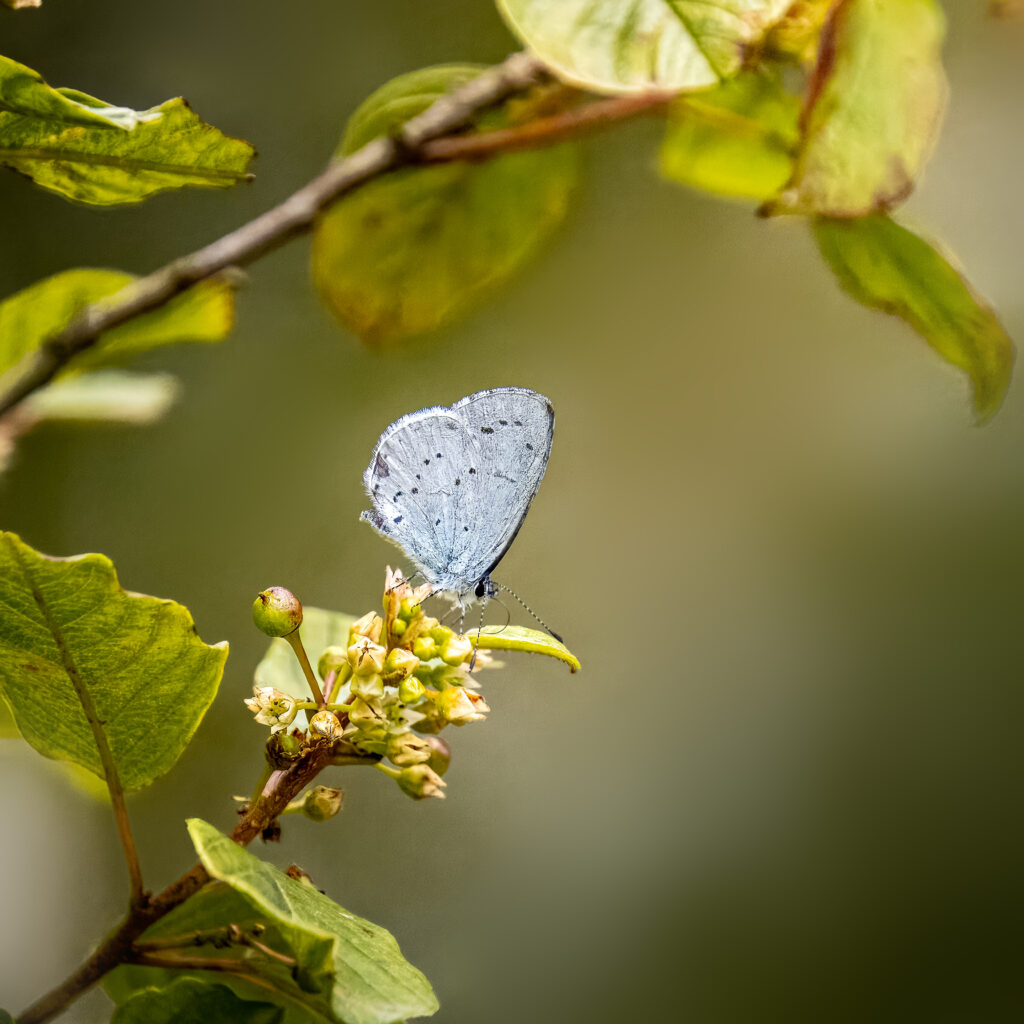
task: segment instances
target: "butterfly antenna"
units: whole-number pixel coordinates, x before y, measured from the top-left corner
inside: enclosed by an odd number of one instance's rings
[[[496,583],[495,585],[501,590],[509,594],[555,639],[560,643],[564,643],[561,636],[548,626],[517,594],[505,585]]]

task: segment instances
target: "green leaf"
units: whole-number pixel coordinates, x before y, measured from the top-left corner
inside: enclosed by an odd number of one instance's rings
[[[101,724],[125,790],[143,788],[170,769],[186,746],[215,695],[227,655],[227,645],[208,646],[197,636],[190,612],[174,602],[125,592],[119,585],[112,562],[101,554],[88,554],[66,559],[51,558],[34,551],[12,533],[0,533],[0,685],[23,737],[44,756],[76,763],[104,778],[104,772],[88,714]]]
[[[837,217],[855,217],[892,208],[907,199],[931,152],[944,115],[947,87],[940,56],[945,20],[934,0],[843,0],[835,7],[823,33],[818,62],[810,83],[802,123],[803,141],[793,176],[778,200],[764,208],[766,213],[813,213]]]
[[[159,192],[185,187],[229,187],[249,178],[248,167],[256,151],[246,142],[227,136],[200,120],[181,97],[145,111],[113,106],[77,90],[51,88],[36,71],[7,58],[0,57],[0,163],[28,176],[38,184],[75,201],[95,205],[133,204]]]
[[[158,309],[138,317],[103,334],[95,345],[74,358],[64,372],[69,373],[117,362],[151,348],[187,341],[211,343],[222,340],[232,329],[234,304],[233,286],[226,279],[216,278],[199,283]],[[65,271],[31,285],[0,302],[0,374],[9,369],[67,326],[77,311],[116,293],[136,279],[120,271],[79,268]]]
[[[986,420],[998,410],[1009,383],[1014,357],[1013,344],[990,307],[974,293],[969,284],[930,244],[882,214],[853,220],[816,220],[813,233],[823,256],[847,292],[864,305],[899,316],[924,337],[942,357],[968,374],[973,386],[973,404],[980,420]]]
[[[661,151],[661,174],[671,180],[718,195],[763,200],[777,193],[790,177],[799,136],[798,124],[800,100],[785,90],[778,76],[767,72],[747,71],[699,96],[681,96],[671,107],[667,132]]]
[[[308,882],[293,879],[243,849],[206,822],[195,818],[188,820],[189,831],[200,859],[210,876],[228,884],[277,925],[294,950],[310,944],[317,949],[323,941],[333,945],[333,973],[329,1004],[335,1016],[348,1024],[390,1024],[403,1018],[430,1015],[439,1007],[427,979],[404,959],[391,933],[342,909]]]
[[[580,669],[580,662],[569,650],[566,646],[548,633],[512,625],[501,627],[492,625],[483,627],[479,632],[475,630],[467,633],[467,638],[478,648],[485,649],[512,650],[549,655],[566,662],[574,673]]]
[[[274,687],[293,696],[310,699],[310,689],[294,651],[284,638],[275,638],[271,642],[264,656],[255,669],[254,683],[260,687]],[[303,606],[303,622],[299,628],[300,638],[315,670],[320,656],[325,648],[334,644],[348,648],[349,629],[358,617],[313,607]]]
[[[15,1021],[8,1011],[0,1010],[0,1024],[15,1024]]]
[[[745,49],[759,42],[771,25],[784,14],[793,0],[619,0],[498,0],[498,7],[513,33],[563,80],[602,93],[640,92],[653,89],[688,90],[707,88],[740,70]]]
[[[116,1009],[110,1024],[222,1024],[280,1024],[283,1014],[282,1008],[266,1002],[257,1002],[240,999],[228,987],[193,977],[182,977],[163,988],[147,988],[139,991]]]
[[[34,393],[21,405],[20,414],[36,422],[112,422],[137,425],[147,425],[156,422],[164,416],[176,399],[180,390],[178,379],[171,374],[142,374],[110,369],[81,374],[61,380]]]
[[[405,1018],[431,1015],[438,1005],[427,979],[404,959],[393,937],[385,930],[342,909],[308,882],[296,880],[263,862],[199,819],[189,820],[189,831],[204,867],[216,880],[149,929],[142,939],[173,937],[234,922],[240,926],[258,922],[268,927],[260,942],[299,961],[293,971],[274,961],[246,956],[238,949],[189,948],[191,954],[244,957],[245,965],[267,988],[233,974],[219,974],[217,979],[243,998],[272,999],[291,1010],[305,1011],[288,1021],[324,1020],[355,1024],[392,1024]],[[163,969],[132,966],[118,968],[104,983],[113,1000],[122,1002],[139,986],[166,984],[170,973]]]
[[[14,720],[12,712],[3,698],[3,694],[0,690],[0,739],[13,739],[20,738],[21,735]]]
[[[332,206],[319,220],[314,230],[312,264],[313,279],[325,303],[344,326],[371,342],[387,342],[435,330],[471,310],[525,265],[563,220],[577,176],[576,146],[564,144],[546,149],[512,153],[482,162],[460,162],[401,170],[370,182]],[[480,69],[449,65],[403,75],[375,92],[352,117],[340,153],[347,154],[430,106],[436,99],[476,76]],[[499,127],[509,122],[507,111],[487,118],[487,127]]]

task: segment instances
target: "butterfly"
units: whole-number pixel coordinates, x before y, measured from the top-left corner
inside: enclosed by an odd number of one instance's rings
[[[378,441],[364,475],[364,484],[373,506],[360,517],[404,550],[435,593],[446,592],[463,608],[473,599],[494,596],[496,588],[489,577],[517,535],[544,476],[553,440],[554,410],[548,398],[527,388],[503,387],[473,393],[448,407],[434,406],[407,414],[388,426]]]

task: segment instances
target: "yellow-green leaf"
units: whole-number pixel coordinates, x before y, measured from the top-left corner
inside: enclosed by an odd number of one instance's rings
[[[172,99],[145,112],[114,106],[76,90],[51,88],[36,71],[0,56],[0,163],[28,176],[38,184],[75,201],[93,205],[133,204],[159,192],[185,187],[229,187],[249,178],[248,167],[256,152],[247,142],[227,136],[199,119],[183,98]]]
[[[793,0],[570,0],[498,0],[498,8],[514,34],[564,80],[601,93],[630,93],[654,89],[687,90],[707,88],[740,70],[745,49],[759,42],[771,25],[783,15]]]
[[[234,287],[224,279],[212,279],[197,284],[160,308],[104,333],[93,347],[74,358],[64,370],[69,373],[114,363],[151,348],[185,341],[216,342],[227,336],[233,324]],[[133,275],[111,270],[79,268],[66,271],[40,281],[0,302],[0,373],[5,372],[67,326],[76,312],[85,306],[114,294],[134,280]]]
[[[998,410],[1009,384],[1014,357],[1014,346],[991,308],[975,294],[968,283],[930,244],[882,214],[858,219],[820,219],[814,223],[814,234],[820,249],[844,289],[863,305],[899,316],[924,337],[943,358],[967,373],[972,383],[974,406],[979,419],[984,421]]]
[[[313,237],[312,273],[321,297],[343,325],[370,342],[388,342],[435,330],[474,308],[524,266],[565,217],[577,170],[575,145],[565,144],[547,149],[507,154],[481,163],[463,162],[401,170],[369,183],[332,206],[318,221]],[[478,74],[480,69],[455,66],[429,69],[400,77],[373,94],[352,118],[340,153],[347,154],[425,109],[439,97]],[[508,123],[503,114],[489,115],[489,128]]]
[[[466,634],[473,645],[481,649],[511,650],[548,655],[559,659],[568,664],[574,673],[580,669],[580,662],[563,643],[547,633],[532,629],[511,625],[503,627],[485,626],[479,631],[473,630]]]
[[[944,113],[947,89],[940,53],[944,30],[944,16],[934,0],[839,0],[825,28],[802,119],[802,143],[793,176],[778,200],[764,208],[766,213],[810,213],[838,217],[856,217],[893,208],[907,198],[933,149]]]
[[[62,559],[41,555],[11,533],[0,533],[0,686],[23,737],[45,757],[71,761],[104,778],[104,771],[92,726],[100,723],[124,789],[141,789],[169,770],[182,752],[216,694],[227,655],[227,644],[208,646],[198,637],[189,610],[173,602],[122,591],[110,559],[97,553]]]
[[[778,75],[761,71],[743,72],[704,94],[679,96],[670,109],[669,121],[659,163],[662,175],[674,181],[721,196],[763,200],[777,193],[792,174],[794,156],[799,139],[799,98],[785,90]]]

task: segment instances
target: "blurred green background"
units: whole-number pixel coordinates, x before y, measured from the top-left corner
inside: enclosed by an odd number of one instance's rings
[[[484,682],[492,716],[455,734],[447,800],[414,804],[376,773],[339,772],[347,806],[331,824],[289,823],[282,843],[259,851],[282,866],[297,861],[339,903],[388,927],[437,988],[444,1024],[648,1020],[694,1022],[1011,1022],[1024,1012],[1021,968],[1024,601],[1024,398],[1018,385],[989,427],[972,427],[965,383],[900,323],[864,311],[837,292],[799,221],[759,222],[748,209],[684,191],[655,178],[656,123],[638,123],[587,144],[586,176],[569,223],[529,273],[463,325],[415,345],[374,353],[337,329],[311,292],[304,239],[254,265],[227,343],[154,352],[137,365],[179,373],[186,391],[167,419],[151,429],[43,429],[26,440],[0,486],[0,524],[49,554],[105,551],[127,587],[187,603],[205,640],[233,647],[220,696],[176,770],[130,804],[150,886],[163,886],[193,862],[182,819],[196,814],[226,830],[259,769],[263,734],[240,704],[265,645],[248,610],[257,589],[283,583],[309,603],[360,614],[378,603],[391,548],[360,523],[362,470],[380,430],[399,414],[497,384],[528,385],[551,396],[559,418],[548,478],[499,574],[561,632],[585,665],[578,676],[551,660],[519,656]],[[180,193],[108,213],[71,206],[10,173],[0,174],[0,295],[73,265],[146,271],[231,229],[285,196],[321,169],[354,106],[385,79],[432,62],[499,60],[515,47],[488,0],[269,3],[48,0],[40,11],[0,14],[0,51],[65,84],[138,109],[183,93],[205,119],[259,147],[256,182],[230,192]],[[1018,341],[1024,338],[1022,291],[1024,28],[988,21],[982,3],[948,4],[951,105],[941,144],[904,220],[950,244]],[[16,1011],[64,977],[120,912],[126,880],[108,810],[77,793],[48,761],[13,740],[0,746],[5,798],[0,1004]],[[68,1013],[67,1021],[103,1020],[105,999],[95,994]]]

